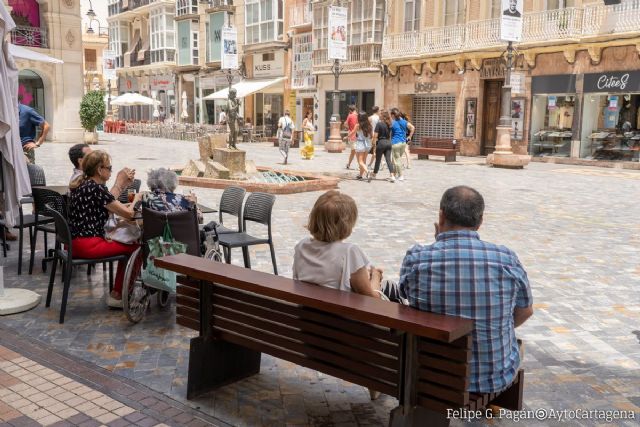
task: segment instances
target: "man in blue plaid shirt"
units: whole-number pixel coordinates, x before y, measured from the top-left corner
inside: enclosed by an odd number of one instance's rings
[[[480,240],[477,231],[482,223],[484,207],[484,200],[476,190],[465,186],[458,186],[445,191],[440,203],[439,220],[436,225],[436,242],[430,245],[416,245],[409,249],[404,259],[400,275],[400,287],[411,306],[424,311],[452,315],[475,320],[469,391],[477,393],[497,392],[506,389],[514,379],[521,361],[515,330],[533,314],[531,292],[526,272],[514,252],[507,248]]]

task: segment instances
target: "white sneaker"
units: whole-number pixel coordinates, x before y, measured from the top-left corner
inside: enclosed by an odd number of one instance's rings
[[[402,175],[397,179],[400,181],[405,181],[404,175]]]
[[[114,298],[110,295],[108,295],[107,298],[107,303],[108,307],[113,308],[118,308],[122,309],[123,308],[123,304],[122,299],[119,300]]]
[[[389,182],[394,183],[395,183],[396,180],[394,176],[393,175],[389,177],[388,180]]]

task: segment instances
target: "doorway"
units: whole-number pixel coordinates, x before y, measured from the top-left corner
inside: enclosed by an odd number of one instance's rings
[[[339,110],[341,121],[344,121],[349,113],[348,108],[349,105],[356,105],[359,112],[361,110],[371,114],[371,108],[375,105],[375,91],[341,91],[340,98]],[[327,91],[325,95],[326,99],[325,112],[326,110],[324,128],[325,139],[329,137],[330,129],[330,121],[333,111],[333,92]]]
[[[501,91],[503,84],[503,80],[487,80],[484,85],[483,125],[482,140],[482,145],[481,149],[484,156],[494,152],[497,141],[497,127],[499,123],[501,104]]]

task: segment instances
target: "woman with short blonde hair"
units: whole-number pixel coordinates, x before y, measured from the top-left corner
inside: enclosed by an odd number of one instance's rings
[[[319,197],[313,207],[309,216],[308,228],[311,236],[303,239],[296,245],[294,254],[293,273],[294,279],[336,289],[354,292],[379,298],[383,271],[372,266],[369,260],[362,250],[355,244],[342,241],[349,237],[357,221],[358,213],[356,204],[352,197],[335,190],[331,190]]]

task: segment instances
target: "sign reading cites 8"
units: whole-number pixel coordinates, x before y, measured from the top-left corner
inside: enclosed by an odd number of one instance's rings
[[[501,39],[504,41],[519,42],[522,40],[523,18],[523,5],[525,0],[502,0],[501,27]]]

